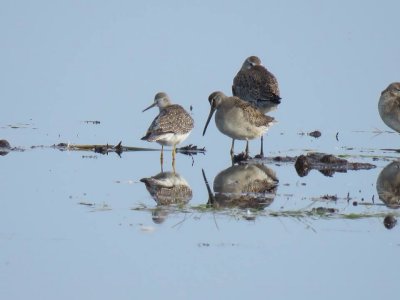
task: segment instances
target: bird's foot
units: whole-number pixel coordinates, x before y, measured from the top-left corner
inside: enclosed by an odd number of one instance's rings
[[[251,156],[249,156],[249,154],[245,152],[243,152],[236,155],[233,155],[233,163],[238,163],[249,160],[250,158],[251,160]]]
[[[255,155],[254,158],[259,159],[263,159],[264,157],[264,155],[260,153],[260,154]]]

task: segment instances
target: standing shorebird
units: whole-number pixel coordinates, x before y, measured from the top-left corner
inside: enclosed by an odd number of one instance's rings
[[[176,104],[172,104],[167,94],[162,92],[155,94],[154,103],[145,109],[144,108],[143,112],[155,106],[159,106],[159,114],[153,121],[148,129],[146,135],[140,139],[152,142],[156,142],[162,145],[162,148],[160,158],[162,165],[163,159],[163,149],[165,145],[169,146],[173,146],[172,157],[175,162],[176,145],[180,143],[188,137],[194,126],[194,122],[192,118],[185,110],[182,106]]]
[[[208,99],[211,106],[210,112],[203,131],[203,136],[204,136],[208,125],[215,111],[217,111],[215,117],[215,122],[218,129],[224,134],[233,139],[230,152],[232,157],[234,152],[234,140],[246,140],[246,146],[245,153],[247,157],[249,151],[248,144],[248,140],[258,138],[262,136],[274,122],[274,118],[265,115],[250,104],[237,97],[228,97],[223,93],[218,91],[211,94]],[[262,146],[260,155],[263,156],[263,148]]]
[[[400,132],[400,82],[394,82],[389,85],[381,94],[379,101],[378,107],[379,113],[381,117],[385,124],[395,131]]]
[[[233,95],[249,102],[263,112],[264,114],[276,108],[276,107],[281,101],[280,93],[276,77],[263,66],[260,59],[256,56],[249,56],[244,62],[241,68],[233,80],[232,91]],[[261,136],[261,150],[263,146],[263,136]]]
[[[276,106],[281,102],[280,93],[276,77],[263,66],[260,59],[256,56],[249,56],[244,62],[241,68],[235,77],[233,81],[232,91],[233,95],[251,103],[264,113],[266,113]]]

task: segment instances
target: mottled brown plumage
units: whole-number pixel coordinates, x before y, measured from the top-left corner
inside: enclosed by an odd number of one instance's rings
[[[265,115],[255,107],[237,97],[227,97],[224,93],[217,91],[219,92],[214,92],[209,96],[209,100],[211,107],[210,112],[203,131],[203,136],[205,133],[208,125],[214,112],[216,111],[215,122],[218,129],[224,134],[233,139],[232,140],[231,155],[233,156],[234,141],[237,139],[240,140],[246,140],[246,154],[248,154],[248,140],[262,137],[263,135],[274,122],[274,118]],[[261,147],[261,156],[263,151]]]
[[[161,110],[158,116],[154,119],[146,133],[146,135],[141,139],[149,141],[157,141],[159,138],[167,133],[176,134],[185,134],[190,133],[194,126],[194,122],[191,116],[186,112],[182,106],[176,104],[172,104]]]
[[[139,181],[145,183],[147,189],[151,196],[159,205],[182,204],[187,203],[192,197],[192,190],[187,181],[176,172],[162,172],[154,176],[146,178],[143,178]]]
[[[385,205],[391,208],[396,209],[400,208],[400,161],[394,161],[389,164],[382,170],[377,179],[376,186],[377,191],[379,199],[383,201]]]
[[[163,149],[164,145],[173,146],[172,157],[174,163],[176,145],[178,144],[187,138],[194,126],[194,122],[191,116],[179,105],[173,105],[166,93],[161,92],[156,94],[154,101],[155,102],[143,111],[145,111],[155,106],[159,106],[159,114],[153,121],[142,139],[151,142],[156,142],[162,145],[161,155],[160,157],[162,163],[163,161]]]
[[[215,194],[212,194],[211,190],[205,177],[205,174],[203,170],[203,176],[206,181],[206,185],[209,195],[209,204],[216,208],[229,207],[262,209],[272,203],[276,194],[279,180],[273,170],[261,164],[247,164],[243,165],[236,165],[228,168],[222,171],[215,177],[213,185],[213,190]]]
[[[232,91],[233,95],[251,103],[259,108],[266,108],[271,105],[275,105],[280,103],[280,93],[276,77],[263,66],[259,58],[255,56],[249,56],[244,62],[240,71],[238,72],[233,81]],[[262,111],[267,112],[265,109]]]
[[[274,120],[274,118],[267,115],[262,114],[259,110],[255,109],[254,108],[250,103],[244,101],[237,97],[229,97],[228,96],[227,101],[231,101],[234,103],[232,104],[227,104],[230,105],[235,106],[243,110],[243,116],[246,121],[248,121],[251,125],[260,126],[270,126],[270,125]]]
[[[395,131],[400,132],[400,82],[394,82],[389,85],[381,94],[379,101],[378,107],[379,113],[381,117],[385,124]]]

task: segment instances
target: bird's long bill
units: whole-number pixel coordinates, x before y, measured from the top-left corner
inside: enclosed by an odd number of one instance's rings
[[[213,193],[210,187],[207,179],[205,173],[204,169],[202,169],[202,173],[204,181],[206,185],[207,191],[209,196],[208,203],[206,204],[210,205],[213,205],[215,202],[215,198]]]
[[[153,107],[157,105],[157,104],[155,101],[154,103],[149,106],[150,107],[145,108],[142,112],[144,112]]]
[[[205,125],[203,132],[203,136],[204,136],[209,123],[216,109],[215,108],[211,106],[210,112]]]

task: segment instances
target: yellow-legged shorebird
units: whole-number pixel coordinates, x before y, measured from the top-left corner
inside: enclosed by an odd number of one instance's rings
[[[395,131],[400,132],[400,82],[394,82],[389,85],[381,94],[379,101],[378,107],[379,113],[381,117],[385,124]]]
[[[140,139],[152,142],[156,142],[162,145],[162,148],[160,157],[161,163],[163,160],[163,148],[165,145],[169,146],[173,146],[172,157],[174,163],[175,159],[176,145],[180,143],[188,137],[194,126],[194,122],[192,118],[181,105],[172,104],[167,94],[162,92],[155,94],[154,103],[145,109],[144,108],[143,112],[155,106],[159,106],[159,114],[153,121],[147,131],[145,136]]]
[[[203,136],[214,113],[216,110],[215,122],[218,129],[224,134],[233,139],[230,152],[232,157],[234,152],[234,140],[246,140],[246,148],[245,152],[247,156],[249,151],[248,144],[248,140],[249,140],[261,137],[274,122],[274,118],[263,114],[263,113],[247,102],[237,97],[228,97],[223,93],[218,91],[211,94],[208,99],[211,106],[210,112],[203,131]],[[262,146],[260,155],[263,156],[263,148]]]
[[[280,93],[276,77],[263,66],[260,59],[256,56],[249,56],[244,62],[241,68],[235,77],[233,81],[232,91],[233,95],[251,103],[265,114],[281,102]]]

